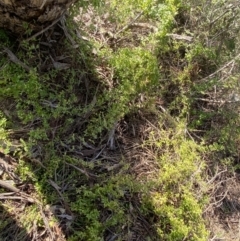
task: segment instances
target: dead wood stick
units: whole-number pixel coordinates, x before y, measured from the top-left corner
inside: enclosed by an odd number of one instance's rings
[[[9,190],[16,193],[20,192],[20,190],[7,182],[7,181],[0,180],[0,186],[4,188],[5,189]]]
[[[14,196],[15,192],[11,192],[9,193],[1,193],[0,196],[0,200],[24,200],[29,202],[30,203],[36,203],[37,201],[25,194],[23,194],[21,195],[21,192],[20,195],[22,196],[15,196],[15,194]]]
[[[190,42],[194,41],[193,40],[193,37],[185,35],[173,34],[167,34],[167,36],[171,37],[173,39],[180,40],[184,40]]]
[[[48,26],[37,33],[26,39],[23,41],[29,41],[37,37],[45,32],[57,23],[62,19],[62,16],[60,17],[54,21],[51,25]]]
[[[25,200],[29,202],[30,203],[35,203],[35,202],[32,198],[28,198],[19,196],[1,196],[0,194],[0,200]]]
[[[39,209],[44,223],[46,228],[47,228],[48,231],[51,237],[51,239],[52,241],[55,240],[55,236],[51,229],[47,218],[46,217],[46,216],[43,211],[41,206],[39,206]]]
[[[60,197],[63,202],[65,208],[68,213],[70,214],[72,213],[69,205],[65,200],[64,196],[62,194],[59,190],[59,186],[53,181],[50,179],[48,181],[51,186],[56,190]]]
[[[31,68],[29,67],[17,58],[12,52],[12,51],[5,47],[4,46],[4,50],[3,52],[7,53],[10,60],[14,63],[20,66],[24,69],[28,71],[29,73],[31,70]]]
[[[97,178],[97,176],[84,170],[79,168],[72,164],[66,162],[64,163],[72,167],[83,174],[86,175],[87,178]]]
[[[114,35],[116,39],[116,36],[128,29],[133,23],[141,17],[144,12],[143,11],[141,12],[131,21],[121,29]]]

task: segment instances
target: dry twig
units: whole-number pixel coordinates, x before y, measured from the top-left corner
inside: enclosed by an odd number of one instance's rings
[[[55,239],[55,236],[50,227],[48,220],[45,215],[43,211],[41,206],[39,206],[39,209],[44,223],[47,230],[48,230],[51,240],[52,241],[56,240]]]
[[[232,59],[232,60],[225,64],[213,73],[202,79],[201,80],[201,81],[205,81],[216,76],[216,75],[228,67],[232,64],[234,64],[236,60],[238,60],[240,58],[240,54],[239,54]]]
[[[114,36],[116,38],[118,35],[126,30],[135,22],[142,16],[143,12],[144,11],[141,12],[130,22],[117,32]]]
[[[20,192],[20,190],[12,185],[7,181],[0,180],[0,186],[6,189],[16,193]]]
[[[20,66],[24,69],[29,72],[31,72],[31,68],[29,67],[17,58],[12,52],[12,51],[5,47],[4,46],[4,50],[3,52],[7,53],[10,60],[14,63]]]
[[[22,193],[17,193],[21,195],[19,196],[13,194],[16,194],[16,192],[11,192],[9,193],[1,193],[0,196],[0,200],[22,200],[26,201],[30,203],[36,203],[39,201],[35,200],[27,195]]]
[[[86,171],[75,166],[75,165],[65,162],[65,164],[66,164],[72,167],[77,170],[83,174],[88,178],[97,178],[97,176]]]
[[[63,202],[65,208],[68,213],[70,214],[72,213],[70,208],[68,204],[65,200],[63,195],[62,194],[59,190],[59,186],[53,181],[50,179],[48,181],[51,186],[54,187],[55,191],[56,190],[60,197]]]
[[[51,24],[42,30],[28,38],[23,41],[29,41],[37,37],[45,32],[59,22],[63,17],[62,15],[61,17],[52,22],[52,24]]]

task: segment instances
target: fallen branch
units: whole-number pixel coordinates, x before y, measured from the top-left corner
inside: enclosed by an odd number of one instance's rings
[[[131,22],[126,25],[115,34],[114,36],[116,39],[117,35],[118,35],[126,30],[132,25],[133,25],[133,23],[141,17],[143,13],[143,11],[139,13]]]
[[[86,175],[87,179],[88,178],[92,177],[90,178],[96,178],[97,176],[86,171],[75,166],[75,165],[65,162],[65,164],[66,164],[72,167],[80,172],[85,175]]]
[[[52,241],[56,240],[55,239],[55,236],[50,227],[48,220],[45,215],[43,211],[41,206],[39,206],[40,212],[44,223],[46,228],[48,231]]]
[[[66,201],[65,201],[64,197],[60,191],[59,192],[60,187],[53,181],[50,179],[48,181],[51,186],[56,190],[60,197],[63,202],[65,208],[70,215],[72,213],[70,207]]]
[[[23,195],[21,196],[17,196],[13,194],[15,194],[15,192],[11,192],[9,193],[1,193],[0,196],[0,200],[22,200],[26,201],[30,203],[36,203],[37,201],[25,194],[22,194]],[[21,194],[22,193],[18,193],[20,194],[21,195]]]
[[[14,63],[20,66],[29,72],[31,72],[31,68],[29,67],[17,58],[12,52],[12,51],[5,47],[4,46],[4,50],[3,52],[7,53],[10,60]]]
[[[39,32],[24,40],[25,41],[29,41],[37,37],[45,32],[56,24],[61,20],[63,16],[61,16],[61,17],[57,19],[50,25],[43,29]]]
[[[0,186],[4,188],[5,189],[9,190],[16,193],[20,192],[20,190],[12,185],[7,181],[0,180]]]
[[[186,35],[172,34],[168,34],[166,35],[174,39],[179,40],[184,40],[190,42],[194,41],[193,40],[193,37],[188,36]]]
[[[232,60],[227,63],[211,74],[206,77],[200,80],[203,81],[207,80],[215,76],[223,70],[228,67],[232,64],[234,64],[236,60],[240,58],[240,54],[239,54],[232,59]]]

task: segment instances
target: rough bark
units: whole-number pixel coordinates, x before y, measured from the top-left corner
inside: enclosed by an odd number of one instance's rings
[[[28,28],[34,31],[39,31],[41,30],[65,13],[66,9],[77,0],[0,0],[0,28],[4,28],[9,30],[17,34],[21,34],[25,33]]]

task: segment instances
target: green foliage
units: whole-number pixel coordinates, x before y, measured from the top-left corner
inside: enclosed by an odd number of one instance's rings
[[[0,46],[4,45],[8,46],[9,42],[10,44],[9,38],[6,32],[7,31],[5,31],[2,29],[0,29],[0,42],[1,42]]]
[[[98,9],[100,13],[107,12],[103,19],[118,30],[108,39],[103,35],[101,41],[98,35],[95,40],[86,41],[75,36],[73,23],[70,19],[67,24],[72,40],[61,46],[70,57],[70,67],[63,70],[52,68],[39,72],[39,63],[32,61],[37,54],[41,55],[40,46],[37,42],[22,42],[15,54],[20,61],[30,67],[29,71],[10,61],[5,53],[0,58],[0,102],[0,144],[4,144],[3,151],[16,157],[19,161],[17,172],[23,182],[31,182],[42,202],[53,204],[59,202],[58,192],[54,193],[49,181],[53,179],[59,187],[66,182],[69,186],[61,198],[70,206],[75,218],[69,228],[71,234],[68,240],[104,241],[106,230],[111,230],[124,240],[123,227],[130,230],[136,220],[129,213],[131,202],[126,202],[126,196],[138,198],[140,214],[149,218],[149,222],[157,231],[156,240],[171,241],[204,241],[208,239],[208,234],[201,214],[207,199],[204,194],[208,188],[203,175],[207,162],[229,166],[233,165],[231,156],[238,155],[240,138],[239,107],[239,57],[233,59],[234,54],[238,54],[239,32],[236,28],[240,20],[236,17],[239,10],[225,7],[225,1],[199,2],[193,1],[165,0],[155,1],[151,0],[141,1],[125,0],[121,2],[93,0],[94,1],[79,1],[71,9],[72,18],[80,8],[84,11],[89,7]],[[123,166],[115,172],[105,171],[108,161],[106,157],[89,161],[83,160],[82,149],[102,146],[107,133],[115,129],[118,123],[127,116],[144,110],[159,117],[157,125],[151,118],[140,117],[147,122],[146,129],[134,130],[135,123],[130,123],[126,133],[133,127],[134,133],[132,140],[134,146],[143,141],[144,161],[147,166],[153,163],[151,174],[139,180],[134,176],[131,164],[126,163],[127,156],[124,141],[116,143],[124,149],[116,163]],[[35,221],[40,228],[44,225],[37,206],[33,205],[26,208],[20,223],[28,232]],[[97,76],[98,67],[109,69],[111,73],[110,86],[105,85]],[[16,134],[20,147],[11,152],[11,139],[19,128],[24,132],[20,138]],[[0,30],[0,47],[11,46],[12,42],[5,32]],[[133,19],[138,20],[145,31],[135,33],[131,25]],[[4,104],[11,102],[11,111],[6,110]],[[108,144],[104,144],[103,152],[108,151]],[[121,43],[127,36],[132,36],[128,41]],[[151,134],[147,137],[141,137],[149,134],[146,130],[151,129]],[[93,174],[94,178],[89,177],[88,170]],[[0,225],[3,229],[6,224],[1,221]],[[175,35],[186,38],[175,39]],[[194,37],[189,41],[186,37]],[[213,9],[218,15],[212,14]]]
[[[121,93],[123,96],[127,94],[129,95],[133,94],[137,94],[149,90],[149,88],[154,88],[158,82],[159,78],[158,66],[156,57],[151,54],[150,52],[145,50],[141,48],[131,49],[123,48],[114,55],[111,61],[112,66],[115,71],[116,78],[120,81],[120,85],[122,89]]]
[[[86,135],[95,137],[105,129],[109,130],[113,127],[115,123],[121,119],[125,115],[131,111],[133,111],[135,107],[131,107],[131,103],[135,101],[139,94],[147,94],[151,93],[152,89],[156,87],[160,76],[158,71],[157,60],[150,52],[141,48],[137,48],[131,49],[127,48],[123,48],[109,57],[109,64],[114,71],[113,77],[115,82],[116,87],[112,90],[108,90],[99,96],[96,106],[100,108],[104,107],[108,102],[108,106],[107,110],[100,112],[98,116],[93,118],[87,128]]]
[[[105,230],[110,229],[115,229],[116,234],[121,232],[120,227],[124,225],[130,225],[130,223],[125,223],[127,222],[126,218],[128,211],[128,205],[121,200],[127,192],[133,193],[139,191],[139,186],[132,178],[132,177],[125,174],[118,174],[120,175],[113,176],[109,179],[102,182],[96,184],[91,187],[83,186],[77,189],[77,193],[76,202],[72,204],[72,210],[78,213],[78,220],[76,221],[77,229],[79,229],[70,240],[103,240],[103,234]],[[101,214],[103,211],[109,213],[109,218],[103,222],[100,220],[102,219]]]
[[[93,0],[83,1],[79,0],[77,1],[76,2],[76,3],[72,5],[70,9],[70,14],[73,16],[77,16],[75,15],[79,14],[79,9],[81,8],[86,9],[90,7],[91,6],[95,8],[97,8],[98,6],[98,8],[102,5],[104,5],[105,1],[103,0]]]
[[[6,123],[7,121],[2,112],[0,112],[0,140],[2,140],[6,139],[7,135],[6,130],[5,131],[6,127]]]
[[[33,205],[26,208],[25,209],[25,215],[23,215],[20,217],[20,221],[24,228],[29,232],[29,231],[32,227],[33,222],[34,223],[39,226],[43,226],[44,223],[43,222],[41,214],[39,211],[39,207],[37,205]]]
[[[184,124],[177,124],[174,128],[166,130],[159,128],[159,132],[153,132],[151,138],[145,145],[147,145],[148,149],[157,149],[154,154],[159,167],[159,171],[155,178],[152,178],[155,182],[152,187],[154,191],[151,195],[150,201],[147,195],[146,198],[159,218],[159,221],[156,225],[161,240],[180,240],[200,240],[205,241],[208,235],[202,217],[202,208],[204,204],[203,196],[198,196],[193,193],[196,185],[203,189],[204,185],[201,175],[205,165],[200,156],[205,153],[205,148],[191,140],[188,140],[185,135]]]

